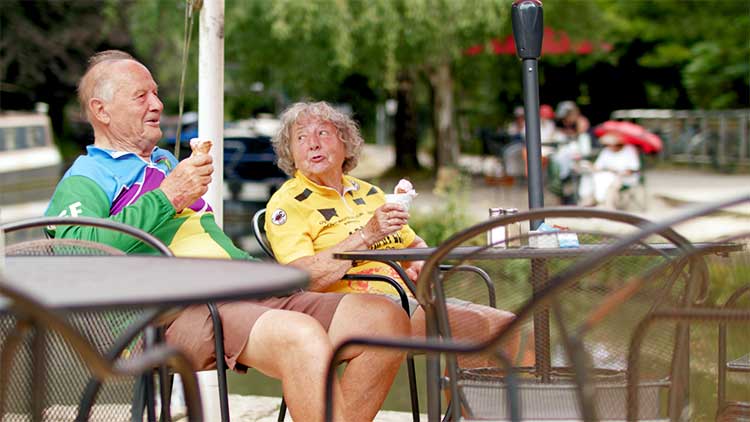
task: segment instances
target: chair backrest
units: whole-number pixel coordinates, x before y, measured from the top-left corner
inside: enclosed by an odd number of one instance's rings
[[[276,258],[266,236],[265,227],[265,217],[266,209],[264,208],[259,210],[253,215],[252,222],[253,233],[258,243],[267,256],[271,258]]]
[[[702,264],[698,269],[707,283],[707,294],[700,298],[700,306],[672,306],[656,309],[641,322],[630,342],[628,369],[629,415],[641,414],[643,389],[638,386],[652,359],[652,333],[666,326],[688,331],[683,347],[689,351],[673,362],[673,376],[670,381],[674,385],[680,383],[684,401],[679,397],[670,397],[671,414],[684,414],[688,402],[691,420],[730,420],[728,413],[737,403],[742,403],[746,416],[750,416],[750,331],[750,246],[750,232],[718,240],[717,244],[724,243],[728,250],[718,254],[703,249],[714,248],[714,244],[698,245],[673,262],[678,265],[698,262]],[[643,276],[644,283],[658,277],[660,272],[668,273],[673,270],[674,265],[664,268],[654,268]],[[718,401],[714,401],[712,392],[718,390]],[[718,328],[718,341],[714,341]],[[695,392],[688,397],[688,385],[690,392]]]
[[[52,333],[46,340],[46,381],[40,404],[49,417],[58,417],[63,420],[75,418],[78,407],[70,405],[80,402],[85,395],[92,393],[96,400],[90,414],[91,418],[100,418],[104,420],[129,419],[137,380],[133,378],[107,382],[101,385],[91,383],[95,374],[62,334]],[[103,232],[112,231],[133,238],[133,242],[142,242],[161,255],[174,256],[167,246],[151,235],[136,228],[123,224],[96,218],[44,217],[3,224],[0,228],[10,235],[5,239],[31,239],[9,244],[6,248],[6,254],[31,256],[50,255],[125,255],[125,252],[106,244],[85,240],[61,238],[43,238],[49,225],[65,225],[97,228]],[[89,343],[100,354],[108,353],[119,354],[121,359],[129,359],[143,353],[140,343],[136,338],[130,343],[119,344],[117,339],[125,333],[134,321],[147,320],[157,311],[139,308],[119,309],[102,312],[70,312],[65,315],[65,322]],[[7,410],[11,414],[30,410],[23,405],[30,402],[33,355],[33,333],[24,333],[19,339],[18,347],[8,374],[12,380],[7,391],[10,405]],[[4,343],[18,335],[17,326],[18,320],[12,313],[0,313],[0,342]],[[28,236],[14,236],[22,233],[32,233]]]
[[[174,256],[173,254],[165,244],[153,235],[135,227],[107,219],[86,217],[41,217],[11,222],[0,224],[0,229],[4,232],[6,236],[14,234],[23,230],[44,230],[37,234],[35,238],[39,239],[49,237],[46,228],[59,225],[66,226],[93,227],[119,234],[128,237],[132,242],[144,244],[152,249],[156,253],[167,256]],[[96,247],[92,244],[103,245],[98,248],[105,249],[108,245],[96,242],[89,242],[86,247]],[[75,248],[63,249],[69,254],[75,252]],[[72,245],[77,242],[68,242],[67,244]],[[20,237],[24,239],[28,237]]]
[[[84,367],[89,377],[101,380],[132,378],[149,373],[156,364],[170,365],[182,375],[189,420],[193,421],[202,420],[200,399],[196,380],[191,371],[189,361],[179,351],[163,346],[158,346],[132,358],[128,365],[117,365],[116,359],[107,359],[99,346],[91,343],[91,339],[75,327],[63,316],[46,308],[32,297],[20,291],[0,273],[0,296],[5,311],[17,322],[2,340],[2,370],[0,374],[0,420],[75,420],[80,397],[74,387],[80,382],[78,370],[70,372],[71,368]],[[130,415],[130,402],[124,403],[124,412],[117,412],[118,404],[106,402],[94,418],[102,420],[128,420]],[[33,336],[34,355],[26,362],[19,362],[19,354],[28,336]],[[48,399],[50,392],[50,383],[55,384],[66,401],[50,403]],[[30,376],[21,376],[15,370],[18,365],[24,366]],[[65,352],[66,361],[58,361],[60,352]],[[119,339],[124,342],[135,340],[130,337]],[[24,390],[22,395],[12,394],[20,389]]]
[[[575,362],[569,341],[601,303],[641,273],[671,260],[677,252],[691,248],[691,243],[667,227],[620,250],[612,247],[652,224],[649,220],[627,213],[586,208],[561,207],[525,212],[480,223],[453,236],[442,244],[426,263],[417,282],[419,303],[433,305],[442,332],[471,331],[473,338],[460,339],[478,344],[494,340],[509,362],[525,362],[523,344],[533,344],[535,359],[530,367],[520,371],[521,417],[542,419],[551,417],[577,419],[583,416],[576,403]],[[687,279],[682,275],[671,281],[657,280],[642,288],[639,297],[617,305],[628,310],[618,313],[619,319],[590,326],[580,340],[586,356],[596,363],[595,374],[614,386],[616,402],[596,405],[602,417],[623,416],[625,407],[628,335],[653,306],[684,302]],[[444,304],[447,296],[475,303],[483,290],[477,283],[471,283],[458,271],[439,271],[439,265],[447,262],[472,265],[483,269],[493,281],[498,294],[498,308],[516,313],[518,317],[508,326],[489,326],[482,331],[482,320],[471,315],[460,321]],[[464,400],[463,407],[470,417],[491,418],[507,415],[508,403],[487,398],[503,396],[490,391],[498,388],[507,368],[487,369],[465,366],[453,374],[455,394]],[[522,233],[501,243],[487,244],[487,234],[498,228],[544,219],[549,226],[557,225],[566,228],[556,232]],[[670,358],[674,349],[674,331],[658,332],[659,341],[656,350],[660,357]],[[670,365],[660,361],[649,374],[655,379],[669,375]],[[596,260],[571,276],[576,266],[595,256]],[[476,358],[496,359],[497,347],[486,349],[488,354]],[[550,407],[551,400],[569,403],[569,407]],[[556,282],[560,277],[567,277],[564,286]],[[553,388],[539,388],[539,380]],[[664,410],[656,406],[654,414]],[[548,294],[543,304],[537,302]],[[533,328],[533,335],[523,336]]]

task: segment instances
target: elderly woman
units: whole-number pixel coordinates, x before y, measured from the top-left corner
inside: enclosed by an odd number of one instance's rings
[[[409,247],[427,247],[426,243],[408,225],[409,213],[400,204],[386,203],[383,191],[376,186],[348,175],[356,167],[363,141],[356,123],[349,117],[324,102],[294,104],[281,115],[281,129],[273,141],[280,169],[292,177],[272,196],[267,207],[270,217],[266,218],[265,227],[277,261],[304,269],[311,274],[310,290],[324,292],[370,293],[395,295],[394,289],[385,284],[341,280],[343,275],[349,273],[374,273],[387,275],[404,284],[392,268],[385,264],[376,262],[356,262],[334,259],[333,253],[366,248],[377,249],[397,249]],[[454,327],[454,336],[480,340],[514,319],[514,314],[467,302],[449,304],[449,311],[456,317],[451,320],[472,320],[472,328]],[[424,313],[412,297],[412,334],[419,336],[425,335]],[[416,279],[424,262],[410,262],[405,269],[410,278]],[[516,356],[517,350],[509,350],[510,356]],[[467,363],[463,364],[474,366],[485,362]]]
[[[579,192],[580,204],[584,206],[602,205],[615,210],[621,187],[631,187],[637,185],[641,163],[637,148],[624,142],[620,135],[613,133],[605,133],[599,140],[600,144],[606,146],[601,151],[593,165],[593,171],[584,175],[579,186]]]

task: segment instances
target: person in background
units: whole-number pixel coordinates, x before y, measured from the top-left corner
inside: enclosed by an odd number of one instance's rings
[[[556,173],[552,176],[557,179],[561,187],[559,194],[563,204],[574,204],[577,190],[577,174],[573,173],[577,163],[591,154],[591,137],[589,133],[590,125],[588,119],[582,115],[577,105],[571,101],[564,101],[558,104],[555,115],[559,122],[557,151],[550,157],[554,164],[553,168]]]
[[[507,125],[506,132],[509,137],[511,142],[519,142],[525,140],[525,115],[523,106],[516,106],[513,111],[513,115],[514,119]]]
[[[206,192],[214,170],[210,154],[197,152],[180,162],[169,152],[155,146],[162,136],[160,121],[163,108],[156,83],[146,67],[124,51],[110,50],[95,54],[79,84],[79,100],[94,131],[94,144],[87,147],[87,154],[78,158],[58,184],[45,215],[98,217],[132,225],[150,233],[166,243],[175,255],[221,259],[251,259],[247,253],[236,247],[216,223],[211,206],[202,197]],[[334,347],[347,338],[361,335],[389,337],[409,335],[409,323],[402,310],[391,301],[375,295],[352,295],[298,292],[288,296],[256,301],[241,301],[217,304],[223,325],[226,356],[215,357],[213,326],[206,305],[186,307],[167,328],[166,340],[186,353],[197,370],[213,368],[217,358],[224,359],[230,368],[242,373],[250,366],[282,382],[283,393],[294,420],[319,422],[324,416],[324,382]],[[372,421],[383,402],[404,356],[397,352],[354,347],[347,349],[342,359],[349,362],[336,386],[334,415],[339,421]],[[149,253],[142,243],[100,229],[58,225],[52,232],[53,237],[84,239],[110,244],[128,253]]]
[[[605,133],[598,141],[606,147],[599,153],[591,172],[585,172],[581,178],[579,190],[580,205],[586,206],[603,205],[608,208],[615,209],[619,191],[624,186],[635,186],[638,182],[638,173],[640,169],[640,160],[636,146],[625,144],[619,135],[612,133]]]
[[[272,197],[267,205],[266,232],[276,258],[279,262],[307,270],[311,276],[310,290],[321,292],[372,293],[387,295],[398,302],[395,289],[383,283],[371,283],[340,279],[346,274],[382,274],[395,279],[412,295],[405,283],[391,267],[384,263],[367,261],[359,262],[335,259],[333,253],[361,249],[396,249],[428,246],[408,225],[409,214],[401,204],[385,202],[384,192],[378,187],[347,174],[357,166],[363,141],[356,123],[348,116],[324,102],[300,102],[289,107],[281,116],[281,129],[273,140],[279,167],[291,177]],[[452,322],[470,320],[469,326],[452,326],[455,337],[477,340],[486,338],[514,319],[514,315],[508,312],[463,301],[453,301],[448,304]],[[412,296],[412,335],[425,336],[425,313]],[[423,266],[423,261],[405,263],[405,271],[412,280],[416,280]],[[519,354],[518,337],[507,352],[512,359]],[[466,366],[486,366],[487,360],[472,361],[464,360]],[[532,358],[529,353],[525,362]]]
[[[584,134],[587,134],[590,128],[589,120],[582,114],[578,106],[572,101],[563,101],[559,103],[555,112],[555,116],[559,123],[560,128],[559,129],[562,134],[569,139],[575,139]],[[589,154],[585,151],[580,151],[584,156]]]
[[[501,157],[505,176],[516,178],[525,177],[526,173],[525,158],[525,139],[526,135],[525,130],[525,114],[523,106],[516,106],[513,111],[514,120],[507,125],[506,132],[509,140],[508,144],[503,147]]]
[[[540,107],[540,133],[541,143],[544,145],[552,144],[556,141],[555,137],[557,134],[557,128],[555,122],[555,113],[551,106],[547,104],[542,104]]]

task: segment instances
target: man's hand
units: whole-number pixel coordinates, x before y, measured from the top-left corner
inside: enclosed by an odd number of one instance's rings
[[[398,231],[408,222],[409,215],[400,204],[390,203],[386,203],[375,210],[374,214],[362,229],[362,232],[369,246],[383,239],[388,235]]]
[[[211,181],[211,175],[213,172],[212,157],[207,154],[196,154],[180,162],[162,183],[160,187],[174,207],[178,213],[201,197],[208,189],[208,185]]]

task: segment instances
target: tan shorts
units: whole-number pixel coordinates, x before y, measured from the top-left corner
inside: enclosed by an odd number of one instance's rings
[[[343,294],[329,293],[299,292],[288,296],[271,298],[258,301],[248,301],[226,302],[217,304],[223,328],[225,360],[229,368],[241,373],[246,372],[247,367],[237,362],[237,358],[247,343],[253,325],[264,312],[274,309],[294,311],[309,315],[319,321],[323,328],[327,331]],[[166,342],[184,351],[196,370],[212,369],[216,367],[215,343],[212,319],[206,305],[194,305],[184,309],[166,331]]]

